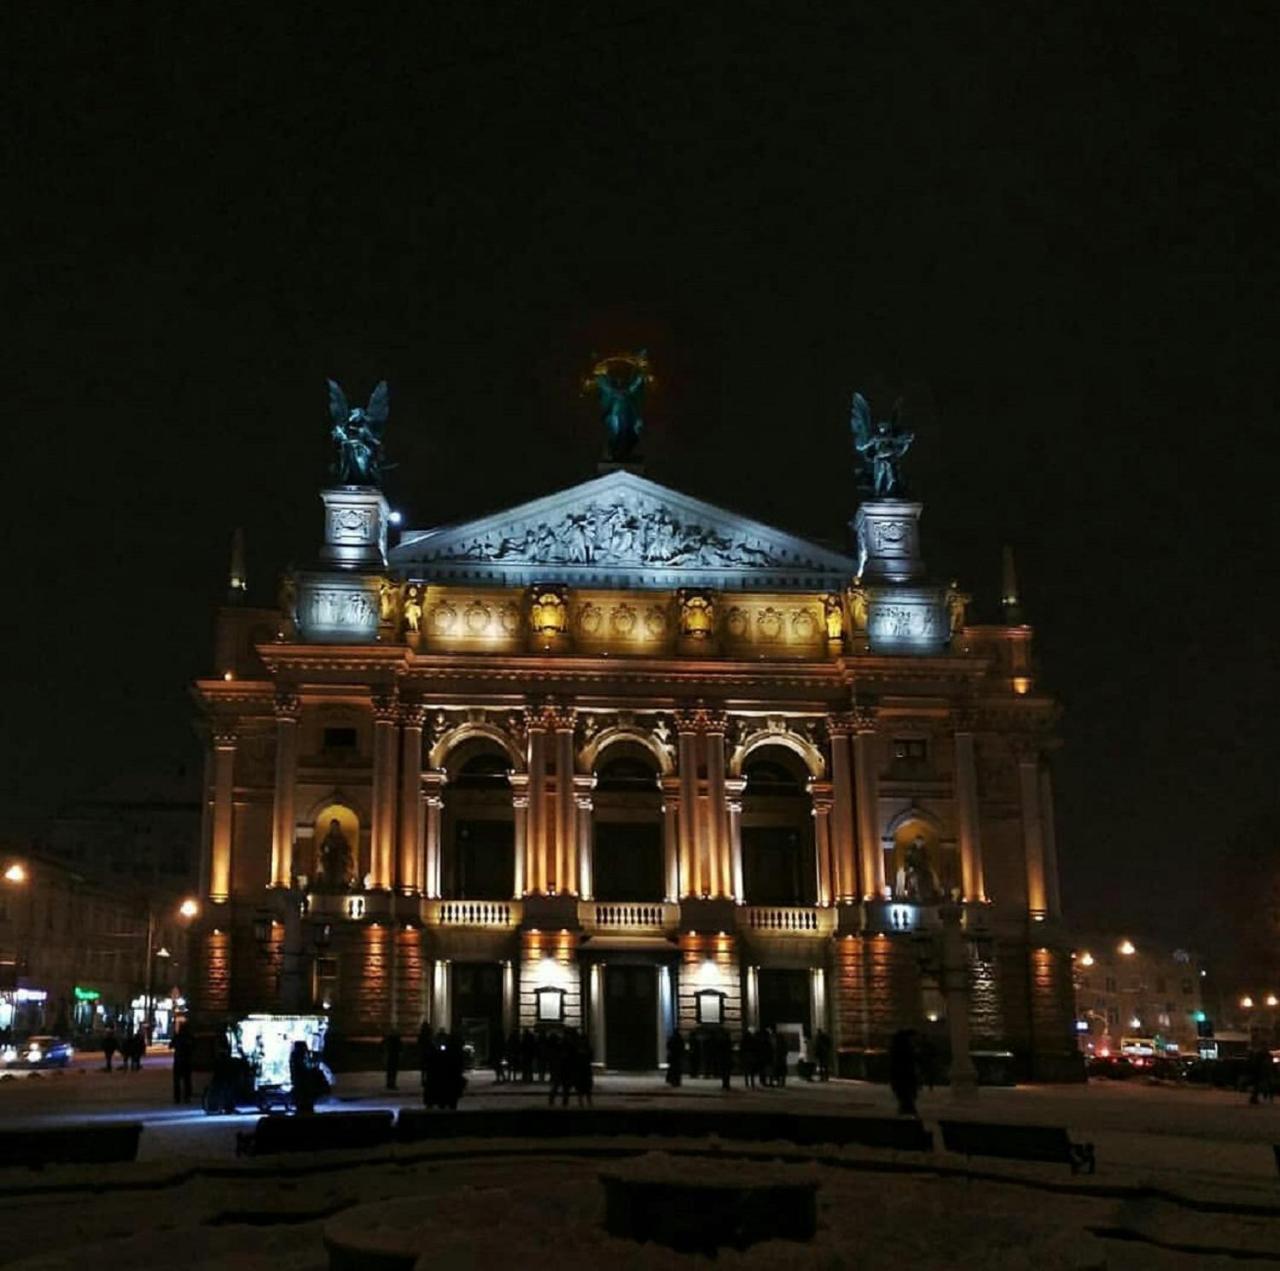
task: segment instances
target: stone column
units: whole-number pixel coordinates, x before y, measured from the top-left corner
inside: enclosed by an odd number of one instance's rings
[[[593,899],[593,802],[591,793],[596,783],[595,775],[573,777],[574,802],[576,809],[576,834],[578,858],[578,893],[581,899],[589,900]]]
[[[832,884],[835,900],[843,904],[859,899],[863,889],[858,886],[857,841],[854,798],[850,759],[850,736],[854,727],[848,715],[833,715],[827,720],[832,754],[832,786],[833,798],[830,822],[830,834],[832,858]]]
[[[529,756],[527,848],[526,858],[528,862],[525,880],[525,891],[544,895],[548,889],[546,791],[546,729],[542,710],[530,710],[527,715]]]
[[[707,776],[706,819],[706,852],[708,864],[708,886],[713,897],[719,898],[733,895],[733,888],[727,822],[724,751],[725,741],[725,717],[723,712],[708,710],[703,713],[704,742]]]
[[[292,884],[293,866],[292,855],[295,830],[295,795],[297,760],[297,730],[300,711],[297,695],[279,693],[274,704],[276,723],[276,752],[271,877],[271,886],[287,888]]]
[[[1061,917],[1061,906],[1056,845],[1055,821],[1051,774],[1047,765],[1041,765],[1039,775],[1040,810],[1048,908],[1050,917]]]
[[[574,738],[575,714],[572,709],[561,709],[554,712],[553,723],[555,734],[555,784],[556,794],[554,891],[561,895],[573,895],[578,893],[576,837],[576,818],[574,780]]]
[[[373,699],[374,724],[371,847],[371,888],[378,890],[389,890],[393,887],[397,776],[397,705],[393,695],[379,695]]]
[[[698,809],[697,790],[697,733],[693,715],[681,710],[675,716],[678,733],[678,768],[680,787],[679,807],[680,853],[680,883],[682,894],[700,897],[704,894],[704,882],[698,849],[697,816]]]
[[[1039,746],[1032,737],[1015,738],[1014,748],[1018,763],[1026,870],[1028,910],[1033,919],[1043,920],[1048,914],[1048,898],[1043,833],[1039,793]]]
[[[831,783],[809,782],[814,821],[816,869],[816,897],[818,906],[829,906],[835,903],[834,871],[832,859],[830,828],[830,817],[834,802]]]
[[[681,854],[679,820],[680,794],[680,782],[678,778],[667,777],[658,779],[662,794],[665,900],[674,903],[679,901],[684,884],[681,872]]]
[[[954,782],[957,828],[959,841],[963,899],[969,902],[981,902],[986,899],[981,847],[975,757],[974,720],[970,714],[957,715],[955,737],[955,775]]]
[[[427,769],[421,776],[420,780],[425,806],[425,822],[422,882],[423,891],[428,898],[439,899],[442,894],[442,821],[444,801],[444,789],[448,779],[446,769]]]
[[[402,707],[401,782],[398,888],[402,895],[421,895],[424,889],[423,865],[422,770],[423,749],[422,732],[425,710],[421,704]]]
[[[209,879],[209,899],[215,902],[227,901],[230,897],[232,872],[232,844],[234,817],[234,770],[237,736],[234,723],[219,721],[214,724],[212,739],[214,759],[213,766],[213,811]]]
[[[528,859],[529,777],[527,773],[512,772],[508,778],[512,788],[514,843],[514,898],[519,899],[530,888],[531,864]]]
[[[855,732],[853,742],[855,777],[857,796],[857,817],[862,899],[881,898],[885,885],[883,851],[880,835],[878,802],[879,768],[875,709],[861,708],[854,712]]]
[[[733,897],[737,904],[746,904],[741,833],[741,819],[743,808],[743,794],[746,788],[746,780],[742,778],[729,778],[724,781],[727,801],[730,868]]]

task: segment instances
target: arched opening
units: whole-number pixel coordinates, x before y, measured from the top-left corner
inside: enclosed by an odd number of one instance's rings
[[[368,867],[361,850],[360,825],[358,814],[346,804],[333,802],[320,809],[315,818],[312,836],[313,857],[299,872],[307,875],[309,887],[318,891],[348,891],[361,887]]]
[[[942,843],[939,826],[927,817],[909,816],[899,822],[893,830],[891,842],[886,845],[886,875],[895,899],[924,904],[938,903],[953,895],[959,895],[961,883],[958,856],[955,846]]]
[[[747,784],[743,796],[742,829],[743,882],[748,905],[811,905],[816,903],[817,886],[812,805],[808,789],[809,773],[800,757],[784,746],[765,746],[751,753],[742,768]]]
[[[658,766],[652,754],[641,744],[623,741],[611,745],[599,756],[593,799],[593,893],[596,900],[626,902],[659,902],[664,896],[662,801]]]
[[[450,899],[510,900],[514,891],[514,818],[510,780],[511,760],[497,743],[487,738],[474,738],[458,746],[448,757],[447,769],[449,780],[445,787],[442,832],[441,887],[443,896]]]

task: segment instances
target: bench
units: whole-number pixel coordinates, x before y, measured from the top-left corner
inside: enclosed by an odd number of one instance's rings
[[[420,1109],[401,1109],[396,1126],[396,1138],[404,1143],[439,1138],[475,1137],[544,1138],[617,1136],[706,1137],[712,1135],[735,1141],[786,1141],[801,1145],[831,1144],[842,1146],[851,1144],[902,1151],[932,1151],[934,1137],[917,1119],[819,1115],[783,1112],[661,1108],[629,1109],[556,1108],[536,1106],[512,1109],[474,1109],[451,1115]]]
[[[1068,1164],[1074,1175],[1084,1168],[1092,1175],[1096,1168],[1093,1143],[1076,1144],[1071,1142],[1065,1129],[1060,1127],[943,1120],[939,1122],[945,1148],[971,1157],[975,1155]]]
[[[297,1115],[272,1114],[259,1118],[253,1132],[237,1134],[236,1155],[261,1155],[288,1152],[304,1152],[369,1148],[390,1144],[393,1130],[393,1112],[385,1110],[372,1111],[317,1113]]]
[[[55,1163],[85,1163],[100,1164],[136,1160],[142,1123],[121,1122],[46,1128],[18,1129],[0,1131],[0,1162],[9,1165],[38,1168]]]

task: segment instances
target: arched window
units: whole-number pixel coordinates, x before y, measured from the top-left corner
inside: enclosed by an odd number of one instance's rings
[[[509,777],[512,762],[496,743],[480,737],[461,744],[448,758],[449,781],[444,788],[444,810],[442,832],[441,886],[444,897],[452,899],[511,899],[514,889],[514,818]]]
[[[808,773],[799,757],[786,747],[768,745],[752,753],[742,768],[747,782],[743,797],[742,836],[744,887],[748,905],[810,905],[816,903],[816,867],[811,796],[808,792]]]
[[[624,741],[608,746],[599,757],[593,800],[593,895],[598,901],[651,902],[661,901],[665,893],[663,870],[662,805],[658,766],[652,755],[641,745]]]

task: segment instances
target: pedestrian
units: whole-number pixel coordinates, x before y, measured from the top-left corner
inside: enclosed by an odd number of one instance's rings
[[[537,1049],[537,1040],[531,1029],[525,1029],[520,1039],[521,1071],[521,1079],[524,1084],[532,1084],[534,1077],[534,1072]]]
[[[491,1029],[490,1038],[490,1055],[496,1083],[505,1083],[508,1079],[508,1066],[505,1054],[505,1042],[501,1027],[496,1025]]]
[[[535,1057],[536,1077],[539,1084],[547,1079],[550,1041],[547,1033],[541,1032],[535,1035]]]
[[[173,1068],[172,1072],[174,1104],[189,1103],[192,1096],[192,1040],[185,1020],[179,1022],[170,1043],[173,1054]]]
[[[571,1078],[573,1087],[577,1097],[579,1107],[592,1106],[593,1075],[592,1054],[589,1042],[585,1036],[579,1036],[573,1051]]]
[[[716,1062],[720,1077],[722,1090],[729,1091],[732,1068],[732,1040],[728,1029],[722,1026],[718,1029],[715,1039]]]
[[[703,1052],[702,1039],[698,1030],[694,1030],[691,1034],[687,1048],[687,1061],[688,1075],[692,1078],[698,1078],[702,1075],[703,1059]]]
[[[775,1031],[773,1042],[773,1059],[776,1084],[780,1087],[785,1087],[787,1078],[788,1048],[786,1034],[780,1031]]]
[[[549,1104],[554,1106],[557,1094],[561,1094],[561,1106],[567,1107],[570,1093],[572,1063],[573,1029],[567,1035],[551,1034],[547,1039],[547,1069],[549,1077]]]
[[[402,1040],[398,1033],[393,1032],[384,1037],[384,1044],[386,1060],[386,1089],[390,1091],[396,1090],[401,1056]]]
[[[669,1036],[666,1048],[667,1062],[667,1083],[673,1087],[678,1087],[682,1084],[685,1049],[684,1040],[677,1029]]]
[[[1267,1048],[1260,1046],[1250,1055],[1250,1066],[1251,1093],[1249,1101],[1250,1105],[1257,1104],[1264,1097],[1269,1103],[1273,1097],[1272,1084],[1272,1061],[1270,1053]]]
[[[914,1029],[901,1029],[892,1036],[889,1049],[889,1083],[898,1103],[899,1115],[918,1117],[916,1102],[919,1086]]]
[[[817,1067],[819,1081],[824,1082],[829,1081],[831,1054],[831,1037],[825,1030],[820,1028],[816,1033],[814,1039],[814,1054]]]
[[[757,1067],[757,1048],[755,1034],[749,1029],[744,1029],[740,1046],[741,1062],[745,1088],[754,1089],[756,1085]]]
[[[112,1072],[112,1060],[118,1048],[118,1039],[113,1027],[109,1026],[103,1037],[102,1043],[105,1060],[105,1071]]]
[[[314,1113],[316,1093],[311,1077],[310,1058],[305,1040],[297,1040],[293,1044],[289,1060],[289,1068],[293,1102],[296,1113],[309,1114]]]
[[[136,1072],[141,1070],[146,1047],[146,1035],[144,1030],[140,1028],[133,1035],[130,1055],[132,1070]]]

